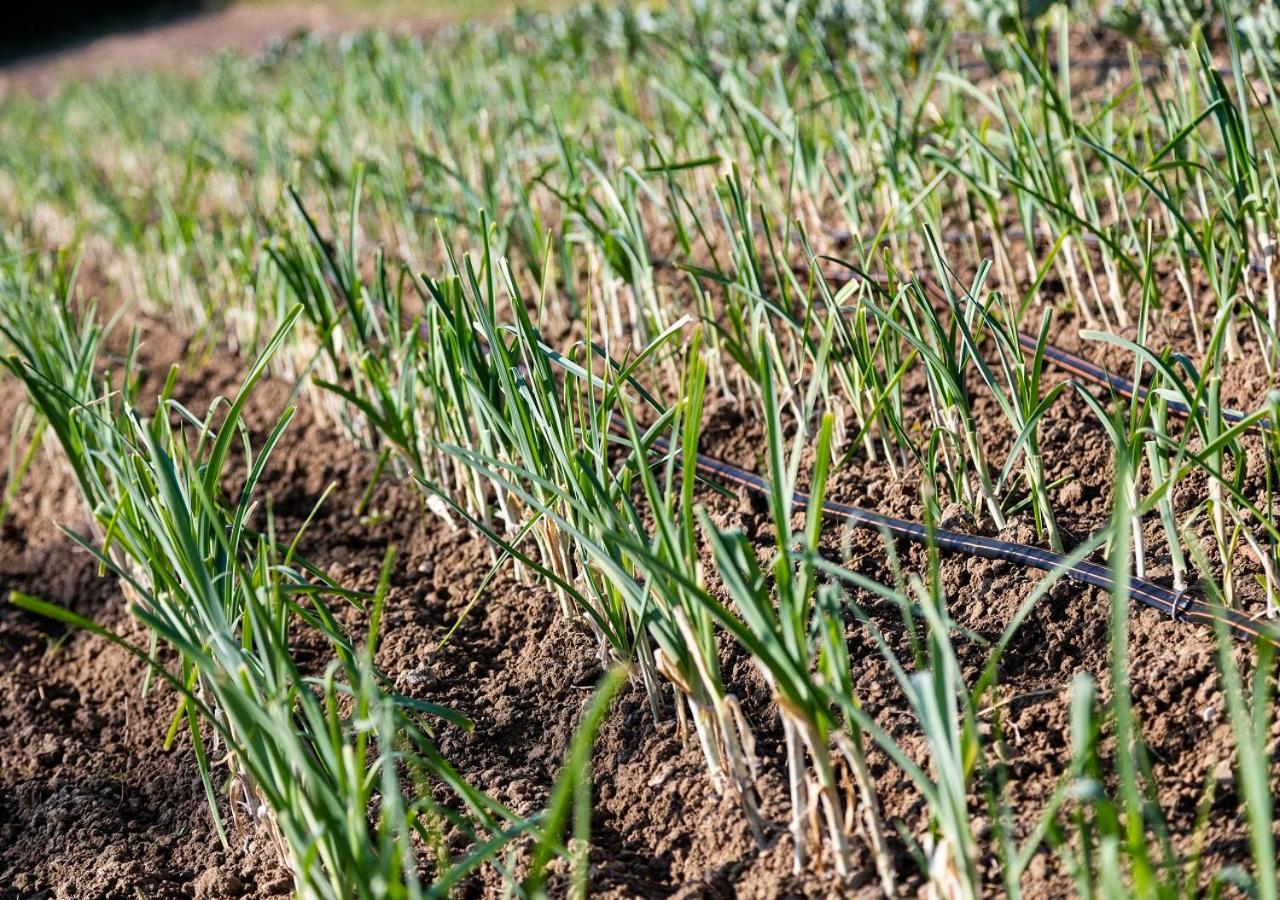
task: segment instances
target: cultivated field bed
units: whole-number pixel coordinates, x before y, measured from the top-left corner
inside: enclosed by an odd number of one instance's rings
[[[1275,550],[1280,286],[1276,285],[1275,26],[1265,11],[1112,4],[1018,15],[976,0],[952,5],[782,3],[591,7],[415,36],[373,29],[331,41],[297,36],[255,56],[227,55],[193,72],[132,73],[4,99],[0,119],[0,433],[10,435],[0,516],[0,895],[64,897],[417,896],[1276,896]],[[892,518],[898,537],[857,523],[864,510]],[[1001,559],[945,548],[989,538]]]

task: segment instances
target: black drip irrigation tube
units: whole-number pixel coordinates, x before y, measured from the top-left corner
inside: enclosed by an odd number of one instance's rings
[[[933,541],[940,550],[1011,563],[1048,572],[1060,571],[1072,580],[1111,592],[1116,589],[1116,582],[1108,566],[1086,561],[1070,562],[1066,556],[1032,546],[941,529],[930,530],[920,523],[899,519],[859,507],[824,499],[820,508],[824,514],[854,527],[878,530],[893,537],[917,543]],[[1200,599],[1190,590],[1175,590],[1138,577],[1129,577],[1128,593],[1131,597],[1177,620],[1208,625],[1223,623],[1236,638],[1265,641],[1280,647],[1280,636],[1269,624],[1260,622],[1237,611]],[[770,483],[759,475],[699,453],[696,462],[698,473],[720,484],[767,496],[771,489]],[[797,490],[792,497],[793,509],[808,510],[811,497]],[[652,448],[661,454],[670,450],[669,441],[657,437]]]

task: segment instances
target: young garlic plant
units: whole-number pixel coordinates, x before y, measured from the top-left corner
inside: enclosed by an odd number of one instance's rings
[[[1001,293],[993,292],[984,300],[969,292],[958,296],[949,287],[946,292],[947,306],[956,326],[956,332],[967,351],[973,366],[1008,421],[1015,439],[995,486],[996,493],[1003,493],[1008,478],[1019,458],[1031,507],[1038,531],[1047,537],[1053,550],[1061,552],[1063,547],[1054,516],[1039,443],[1039,423],[1066,387],[1065,381],[1042,392],[1045,354],[1052,312],[1045,309],[1033,346],[1026,348],[1017,328],[1018,313]],[[930,239],[935,269],[949,286],[953,272],[943,260],[936,244]],[[998,377],[983,355],[983,336],[989,336],[1002,378]],[[980,289],[984,272],[980,273],[974,285]]]
[[[504,552],[560,590],[606,638],[609,657],[636,663],[656,719],[665,705],[660,689],[663,680],[676,690],[675,708],[682,735],[691,721],[716,789],[731,788],[741,803],[749,825],[760,842],[765,838],[754,783],[757,773],[754,738],[736,699],[726,689],[720,673],[711,605],[702,577],[694,526],[693,497],[706,370],[698,336],[691,342],[681,405],[663,412],[632,377],[633,367],[619,365],[592,346],[585,362],[564,357],[542,344],[535,332],[516,328],[513,336],[521,359],[539,355],[563,371],[565,397],[517,395],[516,400],[541,421],[553,415],[572,423],[564,444],[554,447],[567,463],[562,469],[534,469],[526,459],[503,460],[467,447],[449,446],[446,450],[514,500],[526,514],[516,538],[508,539],[456,506]],[[553,563],[521,546],[520,537],[545,525],[559,534],[574,577],[568,579]],[[581,408],[602,412],[602,424],[624,456],[616,463],[606,451],[596,456],[589,451],[588,420],[573,418]],[[655,423],[643,429],[634,420],[632,391],[659,415]],[[591,361],[604,363],[604,373],[597,373]]]
[[[809,444],[809,434],[802,417],[788,449],[768,347],[762,337],[756,351],[768,452],[769,491],[768,500],[774,531],[774,549],[770,563],[762,567],[751,541],[742,532],[721,532],[703,515],[703,529],[711,543],[717,573],[734,604],[737,615],[715,607],[719,622],[748,650],[775,695],[783,725],[788,762],[793,850],[796,872],[807,866],[811,855],[825,848],[832,855],[836,872],[848,876],[854,871],[854,857],[845,810],[852,802],[842,790],[836,759],[846,760],[861,790],[871,842],[886,891],[893,891],[892,867],[887,858],[878,805],[857,734],[835,737],[842,729],[811,668],[822,663],[824,642],[832,639],[818,608],[830,609],[830,597],[820,598],[815,564],[822,524],[821,506],[831,462],[833,414],[824,414],[816,436],[817,457],[809,493],[806,527],[801,535],[791,525],[800,455]],[[822,823],[816,848],[809,830],[818,820]],[[811,385],[803,408],[812,409],[816,394]],[[826,665],[839,667],[839,660],[828,660]]]
[[[876,303],[864,301],[865,308],[875,317],[881,328],[894,331],[917,353],[925,369],[931,399],[930,412],[950,477],[954,497],[976,513],[982,505],[997,529],[1003,529],[1007,523],[978,430],[972,395],[968,383],[968,372],[974,364],[974,350],[960,338],[962,319],[953,318],[947,326],[918,279],[903,287],[902,302],[883,310]],[[983,265],[966,295],[974,296],[980,291],[988,266]],[[943,283],[948,305],[955,307],[960,303],[948,281]],[[970,483],[968,472],[973,472],[977,482],[977,497]]]
[[[318,405],[356,441],[379,452],[382,462],[394,451],[399,465],[416,474],[430,466],[424,441],[436,423],[419,403],[417,373],[413,365],[420,335],[403,308],[403,278],[395,285],[382,252],[376,254],[372,280],[367,283],[360,270],[359,214],[363,169],[356,170],[346,239],[324,240],[319,224],[292,187],[287,190],[290,219],[264,246],[277,291],[302,307],[309,330],[300,329],[290,348],[294,369],[312,375]]]
[[[203,420],[170,399],[176,373],[167,380],[155,415],[148,419],[137,406],[137,374],[127,362],[119,391],[97,377],[97,324],[76,324],[68,302],[31,303],[29,297],[0,297],[0,326],[16,350],[3,364],[26,385],[32,403],[46,416],[75,475],[97,530],[94,535],[71,535],[129,588],[130,610],[152,633],[152,648],[134,647],[89,621],[32,597],[15,597],[18,604],[120,643],[174,689],[179,699],[168,741],[186,727],[219,835],[228,842],[213,782],[214,759],[227,757],[232,816],[243,831],[242,815],[262,827],[292,872],[299,896],[329,900],[358,896],[423,897],[429,890],[420,880],[415,845],[424,840],[437,855],[436,875],[442,884],[458,880],[536,822],[519,819],[464,782],[433,747],[421,715],[437,716],[465,726],[465,719],[432,704],[399,696],[372,665],[392,557],[388,556],[364,646],[354,643],[328,608],[329,597],[359,603],[371,598],[339,588],[295,554],[298,538],[282,552],[268,512],[265,532],[255,531],[261,479],[292,415],[288,409],[258,447],[251,445],[243,416],[251,393],[300,312],[295,309],[285,318],[231,401],[216,401]],[[315,631],[331,658],[323,670],[303,671],[291,649],[299,628]],[[474,848],[460,860],[450,860],[441,829],[447,826],[469,838]],[[230,461],[243,453],[246,467],[237,493],[224,493]],[[156,659],[154,648],[161,642],[177,652],[176,672]],[[435,784],[453,794],[453,809],[432,797]],[[33,323],[49,320],[58,325],[31,332]],[[401,771],[409,771],[416,788],[410,793]]]
[[[799,235],[806,254],[808,276],[816,287],[803,294],[804,308],[798,317],[769,310],[780,321],[805,335],[804,356],[794,362],[796,380],[816,381],[820,386],[821,407],[834,413],[833,454],[840,460],[837,470],[860,450],[870,461],[884,460],[896,477],[918,453],[905,428],[902,380],[917,357],[893,330],[877,326],[865,304],[882,300],[888,303],[887,314],[895,315],[894,292],[857,272],[834,292],[802,228]],[[800,294],[799,271],[787,271],[796,284],[796,292]]]
[[[1243,488],[1248,456],[1244,444],[1250,429],[1262,427],[1271,412],[1266,407],[1244,415],[1224,408],[1221,401],[1221,360],[1226,331],[1224,317],[1219,317],[1207,343],[1208,355],[1202,371],[1184,356],[1157,353],[1140,342],[1130,341],[1108,333],[1082,331],[1083,338],[1119,346],[1134,355],[1134,383],[1142,385],[1144,372],[1149,368],[1153,378],[1134,396],[1124,417],[1113,417],[1090,392],[1081,392],[1110,434],[1119,459],[1136,474],[1141,472],[1144,455],[1153,461],[1147,472],[1152,481],[1147,500],[1140,500],[1138,475],[1122,483],[1133,494],[1123,499],[1137,516],[1159,507],[1177,572],[1191,546],[1176,547],[1175,534],[1181,539],[1200,512],[1204,512],[1222,563],[1221,592],[1231,606],[1236,603],[1235,565],[1241,539],[1248,545],[1262,570],[1268,612],[1274,612],[1279,585],[1274,548],[1277,531],[1270,518],[1245,495]],[[1208,482],[1205,497],[1193,505],[1192,513],[1181,522],[1173,521],[1173,499],[1185,479],[1194,473],[1200,473]],[[1133,527],[1134,570],[1141,578],[1146,567],[1141,527]],[[1168,410],[1175,405],[1185,413],[1187,420],[1178,434],[1168,430]]]

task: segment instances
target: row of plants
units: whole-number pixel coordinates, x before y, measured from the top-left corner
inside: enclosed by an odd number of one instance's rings
[[[262,480],[295,412],[290,406],[261,434],[245,421],[253,390],[302,310],[292,310],[249,368],[235,397],[215,399],[201,417],[172,398],[180,371],[170,370],[152,410],[140,398],[145,374],[135,363],[136,331],[118,371],[104,373],[103,329],[93,308],[76,310],[70,300],[72,283],[64,274],[49,285],[22,266],[8,274],[0,294],[0,331],[6,343],[3,365],[24,387],[30,403],[54,438],[84,502],[91,530],[66,534],[119,580],[129,611],[148,630],[149,644],[135,645],[102,625],[27,593],[10,597],[19,606],[120,645],[145,667],[144,691],[162,683],[177,699],[165,746],[187,736],[222,844],[263,833],[276,848],[301,897],[443,896],[482,865],[492,864],[513,893],[540,894],[551,858],[566,854],[562,840],[568,811],[588,787],[589,747],[621,675],[609,675],[589,711],[547,810],[521,818],[467,783],[433,743],[438,723],[472,727],[458,712],[398,692],[374,664],[396,550],[388,548],[376,590],[370,594],[342,588],[299,554],[306,523],[293,535],[280,534]],[[514,848],[527,838],[533,866],[519,878]],[[362,611],[362,635],[344,626],[343,605]]]
[[[1027,516],[1041,542],[1078,560],[1103,548],[1121,586],[1167,556],[1173,581],[1250,612],[1274,611],[1277,584],[1274,517],[1275,397],[1230,409],[1231,373],[1255,357],[1269,380],[1276,367],[1274,87],[1256,35],[1227,15],[1215,29],[1191,25],[1172,49],[1135,51],[1117,76],[1092,87],[1075,73],[1080,10],[969,15],[961,22],[1000,34],[965,42],[913,7],[853,15],[776,3],[740,17],[724,3],[689,1],[646,12],[622,6],[535,17],[421,40],[369,32],[330,47],[304,38],[256,60],[226,57],[205,80],[136,76],[67,90],[48,103],[11,98],[2,124],[0,205],[11,217],[13,246],[78,243],[121,295],[259,363],[314,387],[309,397],[377,461],[377,473],[419,485],[425,514],[464,521],[492,542],[494,566],[511,565],[593,635],[602,662],[631,665],[655,716],[674,715],[764,841],[753,730],[722,671],[723,639],[754,660],[774,695],[788,762],[790,832],[797,868],[828,860],[843,875],[870,866],[887,894],[902,880],[901,849],[940,895],[977,896],[986,890],[979,858],[993,852],[1002,888],[1015,894],[1030,859],[1047,844],[1083,892],[1175,893],[1200,878],[1196,862],[1174,854],[1126,687],[1126,592],[1114,596],[1108,696],[1083,675],[1073,687],[1070,766],[1029,832],[1015,822],[1003,766],[977,716],[998,684],[998,658],[1054,580],[1041,582],[990,650],[977,681],[960,674],[969,636],[950,616],[936,547],[887,587],[834,563],[815,508],[830,479],[870,464],[921,484],[920,517],[929,527],[952,505],[993,531]],[[322,596],[350,598],[250,526],[247,494],[230,503],[218,491],[242,400],[217,425],[179,409],[143,424],[127,385],[110,394],[83,365],[85,384],[63,383],[44,357],[72,339],[25,330],[53,327],[30,311],[12,325],[18,372],[62,446],[103,532],[86,538],[141,597],[185,597],[187,565],[142,529],[133,553],[113,536],[143,499],[98,471],[105,456],[132,470],[166,453],[187,506],[207,518],[192,533],[219,599],[229,647],[271,658],[280,697],[253,686],[290,721],[315,699],[314,735],[337,733],[339,748],[400,734],[432,766],[428,735],[321,606]],[[706,405],[736,402],[762,423],[771,530],[763,545],[710,522],[696,468]],[[1230,698],[1239,787],[1250,823],[1252,875],[1215,872],[1270,897],[1269,656],[1246,687],[1224,635],[1220,662]],[[1116,463],[1110,511],[1083,542],[1063,532],[1062,484],[1097,473],[1052,474],[1042,430],[1070,403],[1090,412]],[[928,766],[864,711],[848,653],[855,637],[880,648],[929,751]],[[1066,321],[1082,326],[1083,349],[1147,388],[1119,401],[1054,378],[1052,344]],[[923,821],[886,822],[866,753],[883,753],[920,790]],[[184,721],[229,720],[211,685],[228,660],[183,657]],[[290,633],[283,621],[319,629],[338,662],[331,689],[287,668]],[[477,843],[529,829],[453,780]],[[330,693],[388,710],[387,733],[328,717]],[[900,609],[911,658],[897,655],[862,605],[871,596]],[[411,827],[395,826],[377,865],[399,860],[384,884],[412,884]],[[113,430],[91,433],[62,395],[102,414]],[[791,498],[801,485],[812,499],[803,526],[794,526]],[[362,765],[397,770],[398,758],[371,752]],[[386,821],[423,821],[413,799]],[[251,802],[259,777],[246,761],[241,782]],[[276,823],[288,859],[308,859]],[[994,834],[977,836],[975,796]],[[62,332],[84,328],[64,307]]]

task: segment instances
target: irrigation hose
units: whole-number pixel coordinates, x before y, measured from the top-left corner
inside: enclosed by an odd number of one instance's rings
[[[1044,347],[1044,356],[1059,368],[1086,381],[1108,389],[1124,398],[1144,400],[1148,393],[1147,387],[1133,382],[1073,353],[1046,343]],[[868,282],[882,292],[888,289],[862,272],[852,270],[835,272],[823,271],[822,276],[832,284],[843,284],[856,280]],[[944,290],[929,276],[917,276],[918,283],[936,299],[944,297]],[[1038,337],[1021,330],[1016,331],[1018,342],[1024,349],[1034,352],[1039,348]],[[1168,411],[1182,418],[1190,418],[1191,410],[1184,402],[1171,398],[1166,401]],[[1243,420],[1246,415],[1232,410],[1222,410],[1221,415],[1225,421],[1234,424]],[[1263,420],[1253,427],[1264,431],[1270,427],[1268,421]]]
[[[1046,344],[1044,348],[1045,357],[1061,369],[1086,381],[1106,388],[1127,399],[1145,399],[1149,389],[1143,385],[1136,385],[1131,381],[1108,371],[1104,368],[1062,349]],[[1190,407],[1182,401],[1170,398],[1165,401],[1168,411],[1182,418],[1191,416]],[[1037,337],[1022,331],[1017,331],[1018,339],[1022,348],[1034,351],[1038,345]],[[1220,413],[1224,421],[1234,424],[1241,422],[1246,416],[1236,411],[1223,409]],[[1265,429],[1269,427],[1267,420],[1261,420],[1254,428]]]
[[[893,537],[919,543],[933,542],[940,550],[1011,563],[1048,572],[1060,571],[1072,580],[1111,592],[1117,587],[1109,567],[1087,561],[1069,562],[1065,556],[1047,550],[1012,542],[940,529],[929,530],[920,523],[899,519],[858,507],[825,499],[821,507],[823,513],[852,527],[878,530]],[[1221,622],[1238,638],[1250,640],[1259,639],[1280,646],[1280,638],[1271,627],[1234,610],[1206,602],[1187,590],[1177,591],[1137,577],[1130,577],[1129,596],[1177,620],[1208,625]],[[696,460],[697,471],[704,477],[723,485],[766,496],[770,493],[770,483],[757,474],[700,453]],[[792,497],[793,509],[808,511],[810,496],[797,490]],[[670,446],[666,438],[657,438],[652,447],[659,453],[669,452]]]

